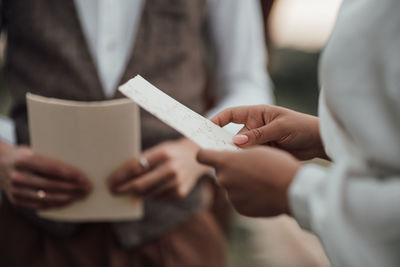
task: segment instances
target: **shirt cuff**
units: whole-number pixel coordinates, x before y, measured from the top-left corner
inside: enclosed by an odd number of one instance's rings
[[[319,191],[319,187],[324,180],[326,173],[325,168],[315,164],[307,164],[302,167],[297,173],[293,181],[290,186],[289,191],[289,202],[292,214],[300,225],[302,227],[308,230],[312,230],[312,222],[311,217],[312,213],[311,208],[313,192]]]
[[[0,115],[0,141],[6,142],[11,144],[15,144],[16,139],[15,136],[15,129],[13,121],[9,119],[6,117]]]

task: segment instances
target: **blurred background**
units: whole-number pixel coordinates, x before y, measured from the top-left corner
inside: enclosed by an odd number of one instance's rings
[[[341,0],[277,0],[275,1],[262,1],[264,15],[266,27],[267,43],[269,54],[269,72],[274,84],[277,104],[311,114],[317,114],[318,84],[317,74],[320,52],[327,40],[332,29]],[[228,235],[230,256],[230,266],[251,266],[255,267],[271,265],[271,260],[268,253],[264,253],[265,247],[269,246],[268,242],[270,233],[263,234],[264,228],[272,222],[261,219],[251,219],[240,216],[233,212],[234,220]],[[11,99],[4,83],[4,73],[0,71],[0,114],[8,115]],[[315,238],[307,233],[303,233],[298,236],[294,236],[300,244],[305,240],[312,240],[304,246],[305,253],[323,254]],[[5,35],[0,40],[0,65],[4,60],[3,56]],[[296,227],[295,222],[286,221],[281,225],[284,233],[285,227],[291,228]],[[284,247],[275,246],[276,250],[280,249],[281,256],[285,258],[287,252]],[[277,264],[272,266],[285,266]],[[280,238],[280,235],[273,238]]]
[[[269,66],[269,71],[275,86],[275,93],[278,104],[294,109],[312,114],[316,114],[317,110],[318,88],[317,71],[320,52],[327,40],[334,25],[335,19],[342,0],[277,0],[271,1],[270,13],[266,17],[268,40],[268,45],[270,53]],[[267,1],[264,5],[265,12],[268,12]]]

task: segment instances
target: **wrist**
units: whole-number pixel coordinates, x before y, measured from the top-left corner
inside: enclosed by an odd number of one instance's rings
[[[14,147],[12,146],[14,145],[11,145],[3,141],[0,141],[0,158],[4,155],[12,151]]]
[[[8,175],[8,171],[9,167],[8,168],[9,163],[8,156],[12,150],[13,148],[13,146],[5,142],[1,141],[0,142],[0,189],[3,189],[5,185],[5,179]]]
[[[308,160],[314,158],[319,158],[328,159],[329,161],[329,157],[326,154],[320,132],[319,119],[318,117],[310,115],[307,115],[309,119],[309,123],[307,124],[309,129],[310,137],[311,142],[309,144],[310,152],[308,156],[302,160]]]
[[[296,161],[297,162],[293,162],[292,166],[289,168],[290,172],[288,176],[287,182],[285,185],[284,195],[284,199],[283,203],[284,203],[283,209],[283,213],[288,215],[291,216],[292,216],[292,214],[290,206],[290,188],[297,174],[300,170],[302,166],[300,162]]]
[[[319,119],[318,117],[317,122],[317,143],[316,147],[318,148],[317,151],[318,151],[316,157],[322,158],[323,159],[330,160],[329,156],[326,153],[321,136],[320,132]]]

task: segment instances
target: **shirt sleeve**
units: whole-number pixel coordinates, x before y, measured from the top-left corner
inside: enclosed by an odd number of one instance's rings
[[[215,48],[217,60],[217,76],[216,91],[214,92],[217,105],[213,109],[208,112],[207,116],[211,117],[220,111],[233,106],[263,104],[272,104],[274,100],[271,83],[266,69],[267,61],[267,57],[262,16],[259,1],[253,0],[210,0],[209,5],[209,30],[213,44]]]
[[[16,141],[15,135],[14,124],[12,120],[6,117],[4,117],[0,115],[0,141],[6,142],[11,144],[15,144],[15,139]]]
[[[381,175],[375,177],[362,171],[353,169],[346,163],[338,163],[326,168],[311,164],[305,165],[297,174],[289,190],[289,196],[292,213],[301,226],[314,232],[319,236],[327,252],[333,266],[343,266],[344,261],[349,266],[396,266],[400,260],[398,249],[400,245],[400,175]]]

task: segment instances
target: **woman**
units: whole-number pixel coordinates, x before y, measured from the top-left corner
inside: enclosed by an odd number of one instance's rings
[[[341,8],[335,28],[321,59],[320,75],[321,87],[319,118],[272,106],[252,106],[229,109],[217,115],[212,121],[222,126],[231,122],[242,123],[246,126],[234,139],[235,143],[244,148],[254,145],[266,145],[235,152],[199,151],[198,161],[216,167],[219,184],[226,188],[233,204],[239,212],[251,216],[271,216],[285,213],[293,215],[302,226],[311,230],[320,237],[333,266],[400,266],[400,175],[400,15],[400,2],[395,0],[374,1],[370,0],[345,0]],[[332,166],[325,168],[311,164],[301,165],[300,160],[310,159],[315,157],[332,158]]]

